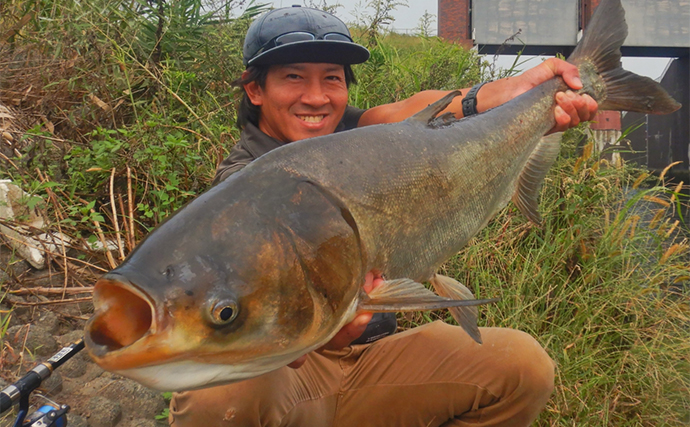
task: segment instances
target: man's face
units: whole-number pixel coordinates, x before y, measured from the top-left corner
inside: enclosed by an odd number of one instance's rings
[[[341,119],[347,106],[348,94],[343,66],[335,64],[307,63],[276,65],[270,67],[264,88],[253,82],[245,85],[245,89],[252,103],[262,108],[258,127],[266,134],[284,142],[291,142],[312,137],[325,135],[333,133]]]

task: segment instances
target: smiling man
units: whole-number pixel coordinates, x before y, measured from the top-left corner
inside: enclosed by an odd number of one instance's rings
[[[174,426],[304,426],[315,427],[338,426],[528,426],[545,406],[553,388],[554,364],[544,350],[532,337],[519,331],[499,328],[480,328],[484,344],[478,345],[459,327],[436,322],[396,334],[396,321],[391,314],[361,313],[322,349],[300,358],[288,366],[253,379],[234,384],[175,394],[171,402],[169,422]],[[237,121],[242,130],[240,139],[217,170],[215,185],[270,150],[295,141],[369,125],[402,121],[446,95],[447,91],[423,91],[403,101],[363,110],[348,106],[348,86],[356,82],[350,65],[367,61],[369,50],[353,42],[346,26],[333,15],[314,9],[295,7],[272,10],[258,18],[249,28],[244,45],[244,62],[247,67],[237,84],[245,90]],[[582,88],[575,66],[553,58],[520,75],[463,90],[447,109],[460,118],[498,106],[558,75],[574,90]],[[554,131],[561,131],[594,117],[598,106],[592,98],[569,91],[557,94]],[[382,279],[369,272],[362,287],[369,293]]]

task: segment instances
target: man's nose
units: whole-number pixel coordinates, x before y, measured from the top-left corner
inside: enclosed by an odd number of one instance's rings
[[[313,107],[320,107],[330,102],[330,100],[326,92],[322,86],[320,82],[311,82],[307,87],[302,97],[302,102]]]

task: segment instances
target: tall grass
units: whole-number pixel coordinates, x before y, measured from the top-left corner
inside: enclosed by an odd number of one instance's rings
[[[119,236],[119,251],[107,258],[84,250],[84,245],[74,243],[70,251],[54,254],[53,267],[65,274],[65,284],[83,285],[95,275],[117,263],[155,225],[209,186],[216,164],[224,158],[239,134],[234,124],[238,97],[229,84],[241,74],[242,37],[258,5],[243,17],[231,18],[232,1],[217,7],[221,14],[205,15],[192,0],[169,0],[170,8],[158,9],[159,2],[108,0],[89,2],[45,0],[10,0],[0,4],[2,27],[18,29],[0,42],[0,102],[12,108],[16,121],[5,130],[15,136],[9,144],[0,143],[0,178],[10,177],[27,191],[44,197],[42,208],[52,227],[88,244]],[[572,142],[565,143],[562,157],[547,179],[541,206],[544,223],[540,228],[527,222],[513,207],[505,208],[467,248],[443,266],[447,273],[471,287],[479,297],[502,297],[498,304],[482,309],[482,325],[522,329],[537,337],[558,364],[557,390],[538,425],[675,426],[690,422],[689,314],[687,289],[681,285],[689,279],[686,243],[670,215],[677,197],[661,187],[643,190],[639,185],[642,172],[627,166],[615,168]],[[351,104],[364,108],[403,99],[421,90],[467,88],[491,73],[476,54],[434,38],[376,34],[370,61],[354,68],[360,83],[350,89]],[[443,312],[406,317],[410,325],[448,316]],[[362,28],[353,32],[363,44],[373,35]]]
[[[580,426],[685,426],[690,419],[690,315],[687,283],[690,271],[687,254],[688,246],[683,231],[676,226],[672,214],[677,196],[662,187],[646,189],[633,188],[642,172],[628,166],[616,169],[597,157],[589,158],[585,151],[583,156],[562,157],[548,176],[541,204],[543,227],[532,226],[515,208],[508,207],[463,251],[445,265],[446,272],[472,287],[480,297],[501,297],[500,303],[483,309],[484,325],[514,328],[526,331],[538,339],[557,363],[557,390],[541,418],[538,425]]]

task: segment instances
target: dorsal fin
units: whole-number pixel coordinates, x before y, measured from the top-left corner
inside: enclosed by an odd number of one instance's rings
[[[556,133],[543,137],[539,142],[530,156],[518,179],[516,192],[514,194],[512,200],[522,213],[531,221],[537,224],[541,224],[541,218],[538,212],[538,199],[540,190],[547,172],[555,161],[560,151],[560,144],[562,133]]]
[[[415,114],[406,120],[420,122],[427,124],[431,121],[452,102],[453,99],[458,96],[462,96],[462,91],[456,90],[451,92],[442,98]]]

